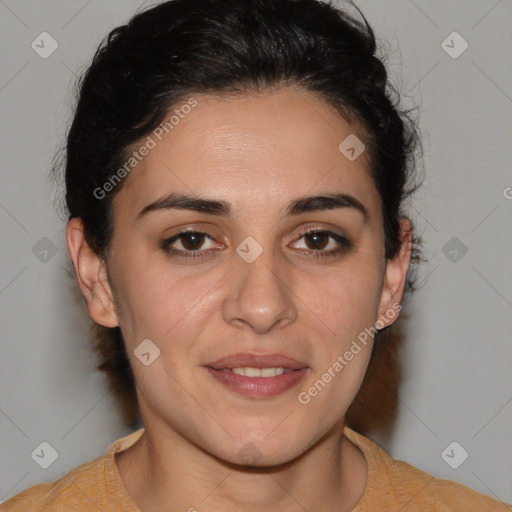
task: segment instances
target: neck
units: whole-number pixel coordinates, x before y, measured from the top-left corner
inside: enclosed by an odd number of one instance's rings
[[[294,460],[277,466],[253,468],[232,464],[217,458],[189,442],[167,427],[166,435],[162,435],[152,422],[153,428],[146,428],[144,435],[130,448],[116,455],[116,464],[127,491],[140,510],[146,512],[165,510],[183,510],[191,512],[205,510],[215,512],[235,509],[246,512],[254,512],[264,510],[271,512],[318,510],[320,504],[323,511],[349,512],[355,507],[363,495],[367,477],[367,467],[363,453],[343,435],[343,423],[338,424],[315,444]]]

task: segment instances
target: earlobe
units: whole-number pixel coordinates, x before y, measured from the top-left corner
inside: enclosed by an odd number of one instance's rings
[[[397,312],[403,296],[406,282],[406,277],[410,262],[412,247],[412,224],[405,216],[399,219],[401,230],[401,246],[399,252],[394,258],[387,260],[386,265],[384,281],[378,315],[381,322],[387,326],[394,322],[398,316]]]
[[[70,256],[73,263],[78,284],[86,303],[90,317],[95,322],[106,327],[115,327],[119,325],[114,303],[112,291],[108,279],[105,260],[90,247],[85,238],[83,223],[80,218],[71,218],[66,229],[66,240]]]

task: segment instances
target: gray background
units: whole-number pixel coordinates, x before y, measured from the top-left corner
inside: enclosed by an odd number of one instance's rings
[[[389,65],[395,83],[407,94],[406,104],[421,104],[420,119],[424,136],[426,180],[409,211],[424,236],[429,262],[420,269],[421,288],[407,303],[403,313],[409,315],[398,420],[392,437],[373,436],[390,454],[438,477],[451,479],[512,504],[512,341],[512,272],[510,266],[512,247],[512,174],[511,170],[512,78],[510,58],[512,7],[511,1],[361,0],[357,2],[380,38],[389,41],[392,52]],[[114,27],[127,21],[141,5],[141,0],[37,1],[0,0],[3,59],[0,76],[0,103],[2,112],[0,218],[2,239],[0,281],[1,332],[0,411],[1,453],[0,500],[5,500],[33,484],[57,479],[79,464],[103,454],[112,441],[127,433],[88,346],[88,316],[70,272],[63,222],[53,207],[55,187],[48,183],[47,175],[53,156],[62,143],[71,113],[75,75],[87,65],[101,39]],[[48,469],[41,469],[30,456],[43,440],[51,444],[60,455]],[[50,33],[60,46],[48,59],[42,59],[30,46],[42,31]],[[440,457],[444,449],[455,440],[470,454],[467,460],[454,470]],[[469,43],[469,48],[456,59],[447,54],[440,44],[455,30]],[[447,39],[453,51],[461,50],[460,41]]]

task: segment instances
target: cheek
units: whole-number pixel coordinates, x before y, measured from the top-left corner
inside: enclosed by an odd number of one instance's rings
[[[314,278],[310,275],[303,278],[302,291],[297,294],[304,302],[326,326],[330,328],[331,333],[335,333],[339,339],[345,340],[349,337],[355,335],[363,329],[374,324],[377,318],[380,295],[380,286],[381,276],[380,269],[375,261],[371,261],[357,256],[350,261],[320,278]]]
[[[379,290],[378,286],[380,269],[374,262],[341,266],[339,271],[322,280],[304,282],[303,293],[308,293],[306,303],[310,310],[308,316],[312,324],[307,327],[321,335],[319,341],[315,344],[314,373],[311,378],[299,391],[297,398],[299,406],[318,419],[318,428],[322,430],[329,428],[341,415],[345,414],[358,391],[364,378],[373,347],[373,328],[377,318]]]
[[[164,344],[178,333],[182,336],[194,336],[195,331],[200,329],[207,316],[205,310],[211,306],[212,299],[219,276],[207,274],[183,277],[172,272],[161,260],[153,261],[146,259],[144,265],[138,265],[135,260],[119,266],[120,281],[117,287],[119,304],[122,312],[122,324],[134,343],[141,339],[148,338]]]

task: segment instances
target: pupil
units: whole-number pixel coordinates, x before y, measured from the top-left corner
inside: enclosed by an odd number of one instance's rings
[[[183,236],[182,244],[186,250],[193,250],[197,249],[202,245],[204,237],[203,233],[189,233]]]
[[[308,246],[308,248],[313,249],[322,249],[326,246],[328,241],[328,237],[326,233],[320,232],[316,232],[318,233],[312,233],[307,235],[306,238],[306,242]],[[313,240],[313,244],[308,243],[309,240]]]

